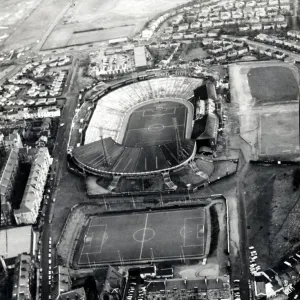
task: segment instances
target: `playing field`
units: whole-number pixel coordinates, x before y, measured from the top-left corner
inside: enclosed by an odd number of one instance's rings
[[[152,145],[158,145],[177,140],[176,139],[176,134],[175,127],[173,122],[175,117],[177,123],[177,127],[180,138],[185,138],[185,131],[187,111],[187,107],[180,103],[173,102],[169,102],[153,103],[141,107],[132,113],[129,119],[123,142],[124,145],[134,147],[142,147]]]
[[[287,101],[294,100],[298,99],[299,94],[299,90],[298,86],[297,81],[290,67],[274,66],[270,66],[268,67],[257,67],[250,69],[247,75],[252,96],[254,99],[256,105],[262,105],[267,103],[282,102]]]
[[[205,248],[207,232],[206,231],[206,210],[203,208],[196,208],[188,210],[174,210],[151,212],[144,212],[96,217],[92,217],[85,232],[83,243],[79,250],[78,264],[96,264],[119,263],[125,262],[167,260],[187,258],[199,258],[205,254]]]
[[[260,126],[261,130],[260,135],[260,155],[271,155],[292,154],[299,153],[299,111],[283,111],[280,113],[265,113],[260,115]]]

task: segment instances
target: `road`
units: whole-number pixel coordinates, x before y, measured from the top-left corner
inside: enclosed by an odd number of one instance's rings
[[[66,95],[67,100],[63,109],[60,122],[66,124],[63,126],[58,128],[58,131],[55,144],[56,144],[52,154],[53,159],[52,172],[53,181],[52,186],[52,191],[49,202],[46,209],[45,219],[43,228],[42,239],[41,266],[43,270],[42,273],[42,300],[48,300],[50,292],[48,280],[49,264],[49,260],[48,256],[49,252],[49,238],[51,235],[51,228],[52,224],[49,224],[49,218],[53,218],[50,214],[52,207],[56,203],[53,203],[53,198],[55,198],[60,179],[63,173],[67,170],[66,163],[66,159],[67,145],[71,123],[77,104],[77,97],[71,94],[70,92],[78,71],[78,59],[74,58],[72,68],[72,74],[70,74],[66,83],[67,90]],[[52,244],[52,266],[55,266],[55,254],[54,252],[55,248]]]

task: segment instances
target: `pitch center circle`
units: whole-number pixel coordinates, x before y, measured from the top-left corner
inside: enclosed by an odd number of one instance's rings
[[[144,228],[136,231],[133,235],[134,240],[138,242],[146,242],[152,240],[155,235],[155,231],[153,229],[149,228]]]
[[[280,128],[276,130],[277,135],[282,136],[290,136],[294,134],[294,129],[292,129],[292,128],[288,130],[281,128]]]
[[[148,131],[153,132],[158,132],[163,130],[164,129],[164,125],[162,124],[153,124],[148,127]]]

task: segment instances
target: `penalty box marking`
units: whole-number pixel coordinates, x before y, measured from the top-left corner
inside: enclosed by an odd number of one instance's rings
[[[192,239],[200,240],[201,238],[202,243],[200,244],[190,244],[186,245],[186,224],[188,220],[205,220],[205,216],[201,217],[189,218],[184,218],[184,247],[204,247],[204,221],[200,222],[200,225],[199,223],[195,224],[197,226],[194,228],[189,232],[193,232],[193,229],[196,229],[196,234]],[[200,232],[200,236],[199,234]]]
[[[102,233],[102,238],[100,237],[95,237],[95,232],[91,232],[92,234],[92,240],[91,240],[89,245],[88,246],[89,248],[93,248],[95,247],[94,245],[92,246],[93,241],[96,240],[96,241],[99,240],[101,241],[100,247],[100,251],[97,252],[95,252],[100,254],[102,252],[102,248],[104,243],[107,236],[106,232],[107,228],[107,224],[103,224],[105,225],[95,225],[91,227],[105,227],[104,228],[104,230],[102,230],[101,229],[100,234]],[[96,253],[94,252],[87,252],[85,253],[81,253],[83,254]],[[89,233],[89,229],[90,231],[91,226],[90,225],[88,231],[87,236]],[[96,248],[97,246],[100,243],[96,243]],[[83,248],[86,246],[88,245],[84,245]]]
[[[176,107],[169,107],[165,108],[161,107],[161,111],[159,108],[158,110],[154,109],[147,109],[143,110],[143,117],[148,117],[152,116],[161,115],[175,114],[176,112]]]

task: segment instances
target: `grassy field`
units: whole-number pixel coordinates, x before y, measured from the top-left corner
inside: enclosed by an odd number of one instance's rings
[[[246,206],[248,229],[249,244],[254,246],[258,253],[258,264],[265,268],[270,267],[277,263],[283,256],[287,255],[294,249],[300,246],[300,241],[298,235],[300,227],[300,200],[300,191],[294,191],[292,185],[292,173],[295,167],[285,166],[270,166],[268,167],[251,165],[248,173],[246,176],[248,182],[244,182],[246,193]]]
[[[287,67],[273,66],[267,67],[259,67],[253,68],[247,73],[252,96],[255,98],[257,105],[262,105],[266,103],[282,102],[292,100],[298,99],[299,89],[297,81],[291,69]]]
[[[179,259],[183,254],[186,258],[193,257],[198,257],[204,255],[205,251],[206,237],[206,214],[203,208],[189,210],[175,210],[147,212],[141,212],[133,214],[127,214],[111,215],[92,217],[85,232],[84,242],[80,241],[82,245],[79,258],[79,264],[117,262],[121,259],[124,261],[134,261],[170,259]]]

